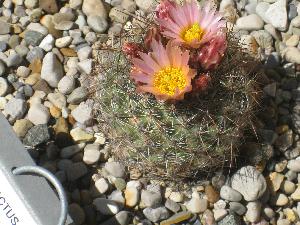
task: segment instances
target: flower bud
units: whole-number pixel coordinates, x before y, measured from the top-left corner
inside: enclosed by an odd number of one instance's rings
[[[139,52],[143,52],[143,48],[139,45],[133,42],[127,42],[123,44],[122,49],[123,53],[129,58],[131,59],[134,58],[139,58]]]
[[[173,1],[167,0],[162,0],[158,6],[157,7],[155,13],[156,11],[156,17],[159,19],[170,19],[170,17],[169,12],[170,8],[175,7],[175,3]]]
[[[226,34],[227,33],[219,31],[215,37],[214,37],[199,50],[198,57],[199,62],[201,65],[203,69],[208,70],[215,69],[220,63],[222,59],[227,48],[227,45]]]

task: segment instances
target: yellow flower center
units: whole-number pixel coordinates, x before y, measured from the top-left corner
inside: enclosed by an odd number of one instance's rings
[[[187,84],[186,77],[181,68],[167,67],[163,69],[154,74],[154,86],[160,93],[172,96],[175,94],[176,89],[183,90],[186,86]]]
[[[193,25],[189,27],[184,29],[182,33],[182,37],[184,41],[189,42],[191,42],[195,40],[201,40],[204,34],[204,30],[202,29],[198,23],[194,23]]]

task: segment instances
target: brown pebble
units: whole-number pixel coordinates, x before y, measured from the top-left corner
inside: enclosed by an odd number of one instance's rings
[[[207,197],[207,200],[212,203],[213,203],[217,202],[220,198],[220,196],[218,192],[212,187],[214,186],[209,185],[205,187],[205,193]]]

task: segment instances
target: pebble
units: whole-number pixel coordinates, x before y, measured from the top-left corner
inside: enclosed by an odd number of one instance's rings
[[[146,190],[142,190],[141,195],[141,200],[142,204],[146,207],[154,208],[160,206],[162,202],[162,198],[161,194],[153,191]]]
[[[78,67],[80,71],[86,74],[90,74],[92,71],[92,66],[93,64],[91,59],[87,59],[87,60],[82,61],[78,63]]]
[[[24,66],[19,66],[17,69],[16,73],[19,77],[23,77],[24,78],[28,77],[31,71],[30,69]]]
[[[7,67],[10,67],[17,66],[22,63],[23,59],[22,58],[18,53],[14,52],[11,53],[13,54],[11,54],[7,57],[6,62]]]
[[[293,160],[289,160],[287,166],[288,169],[294,172],[295,172],[299,173],[300,171],[300,160],[296,159],[291,159]]]
[[[231,201],[238,202],[242,200],[242,195],[237,191],[228,186],[224,185],[224,187],[223,185],[220,191],[220,194],[221,198],[225,199],[226,200]]]
[[[35,125],[43,124],[47,124],[50,118],[50,114],[48,108],[41,104],[35,104],[31,106],[30,107],[28,111],[28,119]]]
[[[101,194],[103,194],[107,192],[109,190],[110,186],[108,182],[105,178],[102,178],[98,179],[95,183],[95,187],[97,191]]]
[[[89,165],[91,165],[97,163],[100,159],[101,156],[100,147],[98,144],[90,144],[86,146],[84,150],[83,161],[84,162]]]
[[[231,183],[231,187],[237,191],[239,191],[243,196],[246,201],[254,201],[260,198],[264,193],[267,187],[265,178],[254,168],[256,167],[249,166],[245,166],[247,167],[243,167],[239,170],[232,176]]]
[[[136,4],[134,0],[123,0],[121,3],[121,7],[126,10],[126,11],[130,13],[134,13],[136,10]]]
[[[261,208],[262,206],[260,202],[256,201],[254,202],[249,202],[246,207],[247,207],[247,211],[245,215],[245,216],[247,220],[248,221],[254,223],[259,221],[261,213]]]
[[[236,25],[238,29],[242,30],[246,30],[250,31],[255,30],[259,30],[263,28],[264,24],[264,23],[260,17],[255,14],[252,14],[247,16],[239,18],[236,22]]]
[[[75,89],[74,89],[70,95],[68,96],[67,101],[68,103],[73,104],[79,104],[83,101],[88,97],[88,90],[84,87],[79,87]]]
[[[212,185],[208,185],[206,186],[205,187],[205,193],[208,201],[212,203],[214,203],[218,201],[220,197],[219,193],[218,193]]]
[[[300,28],[300,15],[298,15],[298,16],[294,18],[291,22],[291,24],[295,27]]]
[[[33,30],[29,30],[27,31],[26,31],[24,39],[26,41],[27,45],[36,46],[38,46],[41,42],[45,36],[41,33]]]
[[[294,191],[290,197],[294,200],[296,201],[300,201],[300,186],[297,186],[296,190]]]
[[[127,186],[124,192],[125,196],[126,204],[127,207],[131,207],[131,208],[136,206],[138,203],[140,199],[140,192],[137,187],[131,186]]]
[[[107,172],[111,175],[118,178],[118,177],[120,178],[124,178],[126,174],[124,166],[121,163],[117,162],[107,162],[104,167]]]
[[[70,216],[76,225],[77,224],[83,224],[85,220],[85,214],[84,210],[80,207],[81,206],[75,203],[70,203],[72,204],[69,204],[68,208],[68,212],[70,215]]]
[[[284,206],[288,204],[289,200],[285,194],[280,193],[276,195],[275,198],[275,205],[278,206]]]
[[[270,188],[273,192],[277,192],[279,189],[284,179],[284,175],[276,172],[274,172],[269,175],[269,180]]]
[[[65,76],[59,81],[58,86],[59,93],[60,92],[63,94],[67,95],[71,93],[75,88],[75,79],[73,77],[69,76]]]
[[[55,106],[60,109],[64,108],[67,104],[67,101],[65,96],[59,92],[55,92],[57,93],[49,93],[47,97],[48,100]]]
[[[68,146],[61,149],[60,153],[60,157],[63,159],[67,159],[70,158],[79,152],[81,152],[85,145],[84,143],[80,143],[80,144]]]
[[[16,120],[16,121],[13,126],[13,128],[18,137],[23,138],[27,133],[29,129],[33,127],[33,125],[29,120],[25,119],[19,119],[21,120]]]
[[[228,213],[226,209],[213,209],[213,212],[215,221],[219,221],[223,219]]]
[[[230,201],[229,206],[230,211],[235,213],[241,216],[245,214],[247,209],[246,208],[244,205],[238,202],[231,202]]]
[[[46,54],[43,60],[41,72],[41,78],[45,80],[51,87],[57,87],[58,83],[63,76],[64,75],[63,68],[61,64],[54,53],[50,52]]]
[[[75,142],[87,142],[92,141],[94,140],[94,136],[91,134],[87,132],[79,127],[77,127],[73,129],[70,132],[71,137],[72,137]]]
[[[290,47],[296,47],[298,45],[300,37],[298,36],[300,35],[293,35],[287,40],[286,41],[286,45]]]
[[[88,16],[99,16],[105,19],[107,18],[107,12],[102,1],[103,0],[83,0],[82,10],[85,15]]]
[[[287,0],[279,0],[274,3],[270,5],[265,13],[265,16],[268,21],[277,29],[281,31],[285,31],[287,28],[288,23],[287,8]]]
[[[50,138],[50,134],[48,128],[46,124],[41,124],[43,125],[38,125],[31,127],[25,136],[23,140],[23,143],[26,145],[34,147],[47,142]]]
[[[169,217],[169,213],[167,209],[164,207],[159,207],[154,209],[150,208],[145,208],[143,211],[143,213],[147,219],[155,223],[161,220],[164,220],[168,218]]]
[[[168,219],[161,222],[160,221],[160,225],[165,225],[178,224],[189,219],[192,215],[191,213],[187,211],[182,211],[184,212],[180,212],[175,214],[171,217]]]
[[[0,59],[0,76],[2,76],[5,72],[5,68],[6,70],[5,65]]]
[[[148,13],[155,9],[156,6],[155,1],[151,0],[146,1],[142,0],[135,0],[136,4],[139,8],[140,9],[144,11],[144,12],[148,12]]]
[[[81,48],[77,51],[77,54],[80,61],[86,60],[87,59],[91,57],[92,52],[92,48],[89,46],[85,46]]]
[[[90,124],[93,118],[93,108],[88,104],[83,102],[71,112],[71,114],[77,122],[87,125]]]
[[[169,195],[169,199],[173,201],[178,203],[183,201],[184,199],[184,197],[182,193],[180,192],[171,192],[170,197]]]
[[[2,20],[0,20],[0,35],[6,34],[10,33],[10,25],[6,22]]]
[[[271,219],[275,217],[275,213],[274,210],[268,207],[267,207],[263,209],[263,212],[266,217],[271,220]]]
[[[4,111],[6,114],[10,116],[12,120],[21,119],[22,119],[27,110],[27,106],[26,102],[22,99],[17,98],[13,98],[9,100],[5,106]]]
[[[88,170],[85,164],[81,162],[71,163],[67,168],[66,173],[68,180],[68,181],[72,182],[77,180],[82,177],[88,173]]]
[[[31,48],[28,52],[26,56],[27,61],[31,63],[37,62],[35,61],[37,60],[42,60],[44,56],[44,54],[43,49],[42,49],[39,47],[33,47],[35,48]],[[24,49],[24,54],[25,52],[26,51],[28,51]],[[23,51],[22,49],[21,51]]]
[[[68,47],[71,43],[73,39],[71,36],[66,36],[55,40],[55,45],[56,47],[61,48]]]
[[[165,202],[165,207],[171,211],[175,213],[177,213],[180,209],[180,205],[177,203],[169,199],[168,198]]]
[[[234,214],[229,214],[220,221],[219,220],[218,225],[238,225],[242,224],[241,219],[240,217]]]
[[[277,225],[290,225],[290,221],[287,219],[280,219],[277,221]]]
[[[300,50],[298,48],[294,47],[289,47],[285,49],[284,52],[285,59],[289,62],[300,64]]]
[[[188,210],[193,213],[202,213],[207,209],[208,205],[208,201],[205,199],[200,198],[200,195],[196,192],[194,192],[190,201],[189,201],[185,204]]]
[[[124,199],[122,191],[118,190],[114,190],[108,197],[109,200],[113,200],[114,201],[118,204],[119,204],[119,207],[122,208],[124,207],[125,203],[125,199]]]
[[[87,21],[88,25],[90,26],[92,30],[98,33],[103,33],[107,30],[108,26],[108,22],[102,17],[95,15],[90,15],[92,16],[88,16]]]
[[[281,190],[285,192],[284,193],[288,195],[292,194],[295,190],[296,188],[296,186],[293,182],[286,180],[282,183],[284,184],[281,186]]]
[[[7,93],[9,89],[9,86],[6,80],[7,79],[5,79],[1,77],[0,78],[0,97],[5,96]]]
[[[103,223],[99,224],[102,225],[128,225],[129,223],[130,217],[130,213],[126,211],[121,211],[111,218]]]
[[[115,186],[117,190],[123,191],[126,187],[126,181],[124,179],[120,178],[116,178],[113,182],[113,183]]]
[[[100,213],[104,215],[113,215],[117,214],[120,210],[118,204],[115,202],[111,200],[103,198],[97,198],[93,200],[93,204]]]
[[[51,34],[48,34],[41,42],[39,46],[41,48],[47,52],[51,51],[54,46],[55,39],[54,38]]]

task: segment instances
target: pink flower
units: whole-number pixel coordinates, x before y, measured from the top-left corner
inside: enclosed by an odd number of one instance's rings
[[[191,80],[196,76],[196,71],[190,68],[188,64],[189,58],[189,52],[187,51],[182,52],[178,46],[173,46],[171,41],[169,41],[165,49],[161,42],[153,40],[151,47],[153,51],[148,53],[139,52],[140,58],[134,58],[132,61],[134,65],[131,72],[131,78],[137,83],[137,90],[141,92],[146,92],[154,94],[157,99],[162,100],[180,100],[184,98],[184,94],[192,90]]]
[[[198,61],[202,67],[206,70],[215,69],[220,63],[224,55],[227,48],[227,46],[226,33],[221,31],[215,36],[199,50],[198,57]]]
[[[153,39],[157,41],[161,41],[161,36],[158,28],[156,27],[150,27],[145,36],[144,41],[145,48],[148,50],[151,48],[151,44],[153,40]]]
[[[163,29],[162,34],[168,38],[175,40],[177,43],[194,48],[198,48],[205,43],[211,40],[221,28],[225,27],[225,22],[220,14],[213,9],[208,4],[203,8],[199,8],[197,4],[196,0],[189,1],[185,0],[183,5],[173,4],[167,8],[168,12],[166,15],[165,10],[161,10],[160,16],[157,16],[157,20],[159,24]],[[161,7],[165,9],[162,5]]]
[[[156,11],[156,17],[162,19],[169,20],[170,18],[170,16],[169,11],[177,5],[173,2],[169,0],[162,0],[158,6],[157,7],[155,13]]]

